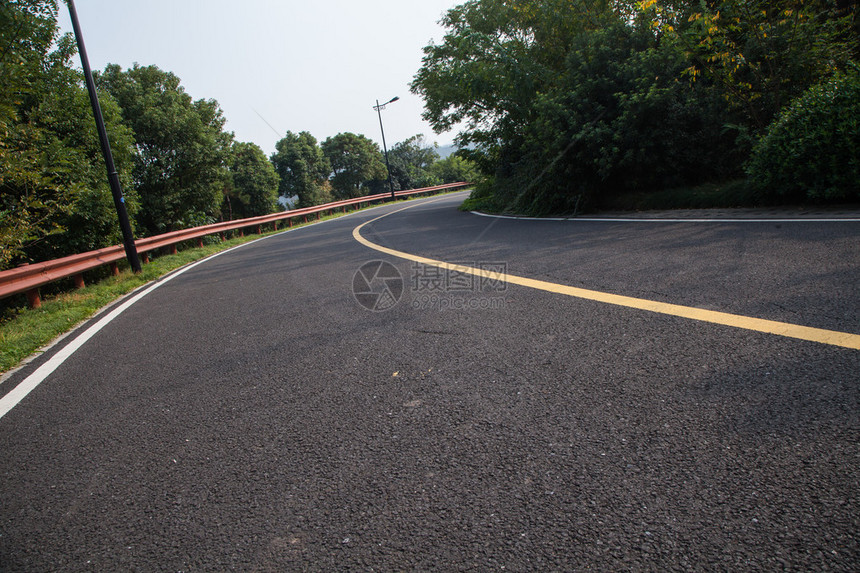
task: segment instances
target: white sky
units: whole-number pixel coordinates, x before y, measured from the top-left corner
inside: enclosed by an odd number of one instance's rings
[[[226,129],[234,132],[237,140],[255,142],[269,155],[285,131],[309,131],[320,141],[339,132],[361,133],[381,144],[378,116],[371,106],[398,96],[402,98],[382,111],[387,146],[419,133],[443,146],[452,142],[455,133],[434,134],[429,125],[421,119],[423,101],[409,92],[408,85],[421,65],[422,49],[431,39],[440,44],[444,31],[437,23],[445,12],[464,0],[102,0],[74,0],[92,68],[97,71],[112,62],[128,69],[132,64],[153,65],[177,75],[192,99],[215,98],[227,117]],[[62,31],[72,31],[67,6],[60,2],[60,24]]]

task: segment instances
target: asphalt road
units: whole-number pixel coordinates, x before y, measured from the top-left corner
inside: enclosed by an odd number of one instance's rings
[[[850,333],[860,334],[860,223],[648,223],[494,220],[456,211],[461,194],[439,200],[399,203],[269,238],[210,259],[158,287],[101,329],[0,420],[0,571],[243,571],[342,570],[541,571],[618,570],[693,571],[856,571],[860,566],[860,351],[600,303],[427,267],[380,253],[354,241],[353,228],[386,212],[412,207],[368,224],[360,234],[378,245],[426,257],[616,294]],[[79,331],[0,385],[0,397],[83,332]],[[398,272],[376,277],[375,259],[390,262]]]

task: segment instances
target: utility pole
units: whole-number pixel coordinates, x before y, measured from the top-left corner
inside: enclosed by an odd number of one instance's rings
[[[123,237],[123,241],[127,259],[134,273],[141,273],[141,267],[120,183],[113,159],[108,137],[95,86],[75,7],[73,0],[67,0],[68,6],[80,56],[102,150],[105,161],[109,181]]]

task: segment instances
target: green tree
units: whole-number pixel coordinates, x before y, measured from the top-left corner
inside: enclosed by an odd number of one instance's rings
[[[459,154],[477,167],[485,178],[484,191],[496,189],[499,181],[510,180],[511,176],[522,171],[525,140],[532,125],[539,121],[537,102],[541,95],[558,94],[566,69],[567,55],[575,39],[591,31],[599,31],[617,23],[630,21],[634,14],[632,3],[608,0],[472,0],[449,11],[440,23],[448,29],[441,44],[426,46],[422,64],[411,85],[412,92],[424,97],[425,109],[423,116],[438,134],[456,127],[460,129],[455,141],[463,148]]]
[[[430,186],[437,183],[437,179],[429,168],[440,158],[436,150],[436,145],[431,146],[426,143],[423,135],[415,135],[402,142],[395,144],[389,152],[389,156],[392,178],[395,189],[401,190],[412,189]]]
[[[45,163],[40,143],[44,137],[44,129],[30,120],[29,113],[37,105],[40,93],[40,82],[48,65],[51,45],[57,34],[56,22],[57,2],[35,2],[0,3],[0,71],[0,268],[7,268],[23,258],[28,245],[59,229],[54,219],[56,215],[68,209],[71,199],[57,183]]]
[[[448,11],[440,23],[448,29],[441,44],[425,46],[422,64],[411,85],[411,90],[425,100],[424,117],[438,134],[462,124],[457,140],[462,147],[472,142],[486,148],[516,136],[532,119],[532,103],[536,94],[544,92],[555,83],[564,66],[567,49],[573,37],[585,30],[602,28],[605,24],[623,17],[630,10],[621,3],[608,0],[472,0]]]
[[[135,185],[140,197],[141,207],[137,220],[151,235],[213,222],[219,214],[224,190],[231,180],[227,165],[233,134],[223,131],[225,120],[217,101],[210,99],[192,100],[181,85],[178,77],[155,66],[143,67],[136,65],[124,72],[118,65],[110,65],[98,77],[99,86],[109,92],[120,105],[125,122],[134,132],[138,151],[133,172]]]
[[[587,32],[577,37],[570,49],[565,72],[557,89],[536,98],[533,123],[527,127],[522,143],[511,150],[519,154],[516,162],[497,173],[496,186],[510,208],[531,213],[563,212],[596,205],[612,195],[694,185],[711,180],[722,180],[741,175],[742,155],[736,152],[735,138],[723,129],[730,117],[721,98],[703,82],[693,86],[679,78],[687,62],[682,52],[670,43],[660,43],[646,26],[617,23],[598,31]]]
[[[678,42],[684,49],[689,60],[686,72],[693,79],[708,77],[723,90],[728,101],[744,112],[746,124],[759,134],[788,102],[823,77],[827,77],[857,56],[858,43],[855,7],[832,0],[722,0],[718,2],[647,0],[641,3],[642,15],[651,19],[654,27],[669,40]]]
[[[483,180],[474,163],[456,154],[443,159],[439,160],[429,167],[429,171],[434,178],[441,183],[450,183],[461,182],[478,183]]]
[[[56,13],[56,2],[34,2],[15,6],[5,2],[0,7],[0,82],[0,268],[7,268],[22,257],[26,246],[55,229],[51,217],[65,207],[51,176],[41,169],[41,153],[37,146],[42,134],[41,129],[27,121],[25,113],[37,90],[33,78],[47,60],[50,46],[56,32],[54,21]]]
[[[71,62],[67,60],[64,65],[57,65],[50,74],[49,87],[38,110],[39,121],[48,127],[53,140],[45,145],[53,164],[74,167],[60,172],[56,180],[65,188],[71,190],[73,200],[69,212],[56,219],[64,232],[48,237],[37,245],[39,259],[53,258],[118,244],[123,241],[89,97],[80,72],[71,68]],[[131,173],[135,155],[134,138],[130,129],[124,124],[119,107],[109,94],[99,94],[100,105],[129,216],[134,217],[138,211],[139,204]]]
[[[346,132],[338,134],[325,140],[321,145],[323,153],[329,162],[332,171],[331,182],[335,198],[340,199],[354,198],[366,195],[375,190],[381,191],[387,179],[386,170],[382,155],[377,144],[363,135],[358,135]]]
[[[298,207],[303,208],[325,203],[331,200],[330,186],[327,181],[332,168],[313,135],[307,132],[294,133],[288,131],[286,136],[276,143],[276,151],[271,155],[271,160],[280,178],[279,194],[287,198],[299,196]]]
[[[682,49],[662,38],[629,2],[615,2],[474,0],[450,11],[442,24],[449,28],[442,45],[425,47],[425,58],[411,88],[425,98],[425,118],[439,131],[461,122],[465,125],[457,141],[477,143],[477,149],[461,151],[486,174],[497,204],[509,209],[538,213],[575,210],[581,202],[624,191],[682,185],[708,177],[722,177],[739,172],[740,161],[721,131],[729,118],[707,82],[693,88],[679,77],[688,64]]]
[[[77,50],[70,35],[59,37],[56,21],[58,7],[56,2],[29,1],[0,4],[0,61],[0,190],[0,266],[8,266],[22,260],[42,260],[107,246],[119,242],[120,235],[88,96],[81,73],[73,68],[72,60]],[[106,94],[102,94],[101,103],[120,178],[127,190],[126,199],[129,212],[134,213],[137,204],[129,175],[134,147],[131,132],[123,125],[117,104]]]
[[[234,142],[231,151],[229,162],[231,179],[225,191],[225,200],[222,206],[222,217],[228,219],[247,218],[271,213],[276,210],[279,176],[261,148],[254,143]]]

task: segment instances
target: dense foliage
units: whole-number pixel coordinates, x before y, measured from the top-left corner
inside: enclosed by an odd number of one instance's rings
[[[306,131],[297,134],[288,131],[285,137],[276,143],[276,152],[270,157],[280,178],[280,195],[287,198],[298,196],[298,207],[303,208],[325,203],[331,201],[331,193],[328,179],[331,169],[329,161],[319,146],[315,137]]]
[[[99,87],[111,94],[121,107],[125,122],[134,131],[137,149],[133,173],[135,186],[139,194],[142,208],[137,221],[149,233],[154,234],[214,222],[220,210],[224,187],[228,184],[227,163],[233,135],[223,131],[225,120],[215,100],[192,100],[181,85],[179,78],[154,66],[141,67],[137,65],[126,71],[115,65],[109,65],[98,78]]]
[[[365,136],[347,132],[338,134],[323,141],[321,145],[322,151],[332,170],[331,181],[334,198],[339,199],[349,199],[381,191],[387,179],[383,156],[377,144]]]
[[[0,4],[0,171],[0,269],[31,258],[41,259],[118,243],[119,235],[88,97],[79,73],[69,65],[76,48],[70,37],[59,37],[56,21],[58,8],[57,2],[31,0]],[[122,183],[129,184],[133,140],[130,131],[119,122],[119,109],[114,101],[107,97],[101,102],[108,127],[109,136],[114,145],[116,165]],[[134,213],[138,204],[132,188],[126,197],[129,212]]]
[[[796,99],[791,104],[770,127],[754,149],[748,170],[751,179],[764,198],[769,201],[811,199],[815,200],[860,201],[860,68],[853,66],[845,73],[839,73],[830,79],[813,87]]]
[[[422,66],[413,80],[412,91],[425,99],[425,117],[439,133],[459,126],[458,143],[471,146],[468,155],[489,179],[478,195],[490,209],[542,214],[597,207],[616,196],[740,179],[752,147],[784,107],[813,84],[847,66],[857,55],[857,28],[853,4],[824,0],[724,0],[706,3],[699,0],[645,0],[638,2],[603,0],[471,0],[449,11],[441,23],[449,30],[440,44],[427,45]],[[828,194],[812,193],[808,197],[829,198]]]
[[[351,133],[341,133],[327,139],[320,144],[309,132],[289,133],[278,142],[271,160],[280,176],[280,195],[286,198],[298,197],[297,207],[306,207],[321,204],[336,199],[346,199],[368,194],[383,192],[389,189],[384,155],[376,144],[364,136]],[[422,135],[415,135],[395,144],[389,151],[392,184],[395,190],[411,189],[458,181],[476,181],[479,176],[470,161],[454,155],[441,161],[434,145],[427,143]]]
[[[120,243],[121,236],[89,99],[80,70],[76,66],[76,45],[71,35],[60,36],[57,23],[59,4],[56,0],[18,0],[0,3],[0,270],[28,261],[50,259]],[[98,76],[99,98],[125,200],[137,236],[203,223],[225,216],[244,216],[272,212],[276,206],[277,176],[261,149],[252,144],[233,143],[232,134],[224,131],[224,118],[215,100],[191,100],[174,75],[152,66],[122,70],[117,66],[110,66]],[[225,198],[230,202],[222,214],[221,207]]]
[[[228,164],[231,178],[226,187],[222,207],[222,218],[229,220],[245,218],[273,213],[277,207],[279,176],[261,148],[253,143],[233,142]]]
[[[439,155],[436,151],[435,146],[428,145],[422,135],[416,135],[394,145],[389,152],[389,160],[393,185],[395,190],[401,190],[428,187],[440,182],[431,172],[431,168],[439,159]]]
[[[474,163],[464,158],[461,155],[455,154],[439,160],[432,164],[428,170],[434,184],[443,184],[459,182],[464,182],[479,183],[482,178]]]

